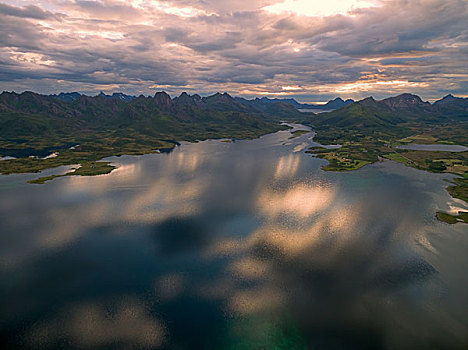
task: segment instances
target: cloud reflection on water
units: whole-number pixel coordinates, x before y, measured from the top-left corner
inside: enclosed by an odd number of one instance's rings
[[[235,242],[230,239],[209,247],[210,256],[229,255],[233,258],[227,269],[228,277],[223,277],[209,286],[200,286],[200,294],[205,297],[209,296],[226,301],[227,311],[239,317],[268,318],[271,313],[291,315],[312,346],[334,347],[337,343],[346,348],[382,348],[386,344],[405,346],[407,338],[418,337],[419,332],[435,331],[433,341],[438,341],[454,335],[448,326],[439,328],[438,322],[417,323],[428,311],[423,308],[423,303],[437,297],[437,289],[427,288],[426,293],[415,298],[414,293],[420,293],[423,285],[428,284],[437,271],[413,250],[411,215],[401,208],[392,213],[383,214],[385,205],[375,193],[351,206],[340,205],[334,201],[336,189],[306,184],[297,184],[283,191],[267,190],[259,196],[259,212],[265,216],[265,224],[246,238]],[[385,339],[392,331],[392,327],[407,327],[408,323],[413,325],[400,334],[393,334],[389,339]],[[400,317],[398,303],[406,304],[414,310]],[[244,336],[250,332],[244,329]]]
[[[467,326],[450,327],[458,321],[445,311],[443,324],[436,319],[442,311],[434,312],[433,305],[442,292],[436,282],[437,270],[421,256],[414,247],[425,239],[425,228],[417,215],[421,209],[411,198],[423,198],[420,191],[407,181],[411,177],[397,178],[380,173],[374,168],[362,170],[358,176],[325,174],[318,169],[320,162],[303,154],[260,150],[254,153],[256,140],[233,145],[210,141],[181,148],[169,155],[115,158],[120,170],[105,176],[62,178],[45,188],[57,202],[41,207],[44,192],[28,197],[28,205],[38,211],[30,218],[36,234],[25,228],[17,230],[31,243],[11,250],[17,261],[9,267],[46,271],[78,283],[96,270],[103,299],[87,298],[78,302],[65,297],[59,310],[34,325],[29,338],[33,344],[51,343],[65,339],[78,347],[87,348],[113,346],[116,342],[124,348],[133,344],[144,348],[171,345],[176,334],[186,334],[173,326],[191,315],[196,324],[206,316],[180,306],[184,316],[178,316],[170,307],[188,298],[198,305],[211,305],[226,324],[228,334],[236,328],[240,337],[249,338],[272,313],[280,319],[291,320],[306,338],[310,347],[381,348],[388,347],[405,348],[413,339],[425,345],[432,341],[446,342],[450,337],[459,340]],[[65,275],[58,265],[47,266],[47,259],[55,262],[67,256],[78,266],[73,275]],[[106,302],[115,299],[115,294],[127,295],[134,290],[139,297],[122,302],[113,302],[109,314]],[[3,225],[10,230],[20,227],[16,218],[6,216]],[[252,329],[229,323],[233,320],[255,320]],[[159,303],[151,309],[140,300],[142,294]],[[107,279],[125,287],[106,290]],[[165,307],[166,312],[156,318],[151,310]],[[29,290],[39,279],[33,279],[21,287]],[[207,328],[202,337],[216,337]],[[396,187],[384,184],[386,180],[395,181]],[[73,254],[75,247],[80,246],[79,254]],[[431,335],[421,340],[420,333]],[[121,242],[118,250],[114,242]]]
[[[285,178],[294,176],[298,169],[299,164],[301,159],[301,157],[293,154],[288,154],[290,155],[280,157],[278,161],[275,173],[275,178],[277,179],[281,178]]]
[[[47,348],[58,341],[65,347],[77,347],[83,349],[110,348],[115,349],[127,349],[131,348],[148,349],[160,348],[165,340],[166,332],[161,322],[154,318],[143,304],[136,299],[129,298],[104,305],[100,303],[85,303],[72,307],[53,319],[34,328],[28,336],[30,344],[34,347],[43,347]]]
[[[279,215],[284,214],[291,216],[298,216],[302,218],[306,218],[317,213],[321,210],[328,208],[333,200],[335,195],[334,188],[328,188],[315,185],[308,185],[303,183],[294,186],[283,192],[268,189],[263,191],[258,195],[257,206],[259,212],[266,217],[275,217]]]

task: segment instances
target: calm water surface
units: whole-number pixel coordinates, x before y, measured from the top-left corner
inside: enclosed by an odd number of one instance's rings
[[[324,172],[319,167],[326,163],[302,152],[312,143],[311,133],[292,139],[289,131],[282,131],[253,141],[184,143],[170,154],[110,158],[119,168],[108,175],[93,177],[66,177],[41,185],[29,185],[24,182],[38,176],[33,174],[0,176],[0,344],[2,349],[401,349],[462,349],[468,347],[468,225],[447,225],[434,219],[436,209],[455,211],[467,205],[451,198],[444,188],[450,176],[426,173],[388,161],[347,173]],[[67,171],[67,166],[53,171]]]
[[[408,145],[404,145],[397,147],[398,149],[411,150],[433,151],[459,152],[463,152],[468,151],[468,147],[467,147],[460,145],[455,145],[433,144],[427,145],[419,144],[412,144]]]

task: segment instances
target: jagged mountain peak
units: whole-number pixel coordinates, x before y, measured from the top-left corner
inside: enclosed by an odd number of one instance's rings
[[[336,97],[335,99],[331,100],[324,105],[323,104],[322,108],[329,109],[338,109],[350,104],[354,102],[354,100],[349,99],[345,101],[340,97]]]
[[[206,99],[225,99],[234,100],[234,99],[230,94],[226,92],[222,93],[220,92],[218,92],[214,94],[205,98]]]
[[[197,97],[194,95],[193,96],[188,94],[187,92],[182,92],[178,97],[174,98],[173,102],[178,105],[191,105],[196,106],[200,104],[200,100],[198,94]]]
[[[442,104],[461,103],[465,102],[463,101],[468,101],[468,99],[454,96],[455,95],[449,94],[434,103],[435,105]]]
[[[367,97],[355,103],[364,104],[362,105],[369,104],[375,104],[377,102],[374,98],[373,96],[368,96],[370,97]]]
[[[336,98],[330,101],[331,102],[346,102],[340,97],[336,97]]]
[[[172,100],[171,98],[166,92],[162,91],[156,93],[153,98],[157,106],[161,107],[163,109],[169,109],[172,105]]]
[[[408,93],[404,93],[397,96],[388,98],[380,101],[392,110],[397,111],[397,110],[417,108],[425,108],[430,106],[430,103],[421,101],[423,100],[420,97],[416,95]]]
[[[67,102],[72,102],[80,98],[81,96],[81,94],[77,92],[61,92],[57,95],[49,95],[51,96]]]
[[[166,96],[170,98],[170,95],[164,91],[158,91],[160,92],[156,92],[154,96],[154,98],[160,96]]]

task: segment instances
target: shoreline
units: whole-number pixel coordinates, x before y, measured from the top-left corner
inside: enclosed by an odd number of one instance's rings
[[[35,184],[43,184],[56,178],[67,176],[94,176],[108,174],[112,172],[116,167],[103,160],[110,157],[118,157],[126,155],[136,155],[159,154],[170,153],[183,142],[200,142],[208,140],[251,140],[258,139],[266,135],[273,134],[279,131],[290,129],[292,127],[281,124],[277,124],[275,130],[266,130],[260,131],[250,130],[247,132],[236,130],[227,135],[224,133],[207,137],[195,138],[189,138],[186,140],[164,139],[154,139],[160,146],[154,147],[141,144],[130,144],[114,152],[110,150],[93,153],[84,147],[69,148],[61,152],[58,156],[44,159],[33,157],[26,157],[3,160],[0,163],[0,175],[27,174],[41,173],[42,171],[62,166],[78,166],[65,174],[52,175],[41,177],[28,181],[28,183]],[[54,147],[47,147],[48,150]]]
[[[314,155],[314,157],[327,160],[329,163],[321,167],[322,170],[327,171],[345,172],[358,170],[367,165],[374,164],[384,159],[390,160],[418,170],[441,174],[451,174],[457,176],[452,180],[445,180],[450,183],[445,189],[452,198],[461,200],[468,204],[468,166],[465,165],[468,151],[445,151],[415,150],[401,149],[399,140],[392,139],[388,140],[379,139],[375,140],[372,136],[363,136],[361,142],[347,141],[343,142],[343,146],[337,149],[330,149],[325,145],[310,147],[305,153]],[[440,211],[436,212],[436,218],[440,221],[450,224],[455,224],[459,222],[468,223],[468,212],[462,211],[456,216]],[[450,142],[445,140],[441,141]]]

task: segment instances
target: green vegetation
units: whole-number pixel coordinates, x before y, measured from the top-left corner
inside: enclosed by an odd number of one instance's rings
[[[207,139],[253,139],[265,134],[289,128],[278,124],[278,120],[271,115],[262,113],[241,104],[227,94],[217,94],[203,99],[194,95],[172,100],[167,94],[159,93],[154,97],[140,97],[129,102],[99,97],[81,96],[77,101],[67,102],[51,97],[28,92],[18,94],[5,92],[0,95],[0,154],[18,158],[0,161],[0,173],[5,174],[38,172],[46,169],[65,165],[82,164],[81,173],[75,172],[70,175],[92,175],[95,169],[84,172],[85,164],[92,164],[108,156],[139,155],[158,151],[169,152],[182,140],[194,142]],[[52,152],[57,152],[58,156],[54,158],[42,159]]]
[[[37,172],[50,168],[66,165],[82,164],[80,168],[63,175],[53,175],[36,179],[31,183],[43,183],[57,177],[76,175],[97,175],[112,172],[113,166],[98,161],[109,156],[134,155],[156,152],[170,152],[181,140],[194,142],[198,140],[217,139],[235,140],[256,138],[265,134],[288,128],[277,123],[282,120],[294,120],[310,125],[317,133],[315,140],[322,144],[340,144],[340,148],[311,147],[307,152],[329,161],[322,169],[332,171],[346,171],[355,170],[385,158],[419,169],[439,173],[450,173],[462,176],[453,180],[447,191],[454,197],[468,202],[468,152],[441,152],[402,150],[396,147],[410,143],[438,143],[468,145],[468,99],[457,99],[449,96],[432,105],[421,101],[417,96],[406,94],[380,101],[369,98],[332,112],[318,115],[300,113],[288,103],[278,102],[260,110],[238,101],[227,94],[217,94],[203,98],[197,95],[184,94],[172,100],[166,93],[157,93],[153,98],[141,96],[128,102],[115,99],[82,96],[70,103],[53,97],[27,92],[20,94],[3,92],[0,96],[0,155],[18,158],[0,161],[0,174]],[[309,132],[304,130],[293,131],[293,138]],[[53,158],[45,158],[52,152],[59,154]]]
[[[400,153],[396,152],[391,153],[385,154],[384,154],[381,156],[387,159],[392,160],[397,162],[402,163],[406,165],[410,165],[411,161],[411,160],[405,157]]]
[[[447,188],[451,196],[468,202],[468,152],[448,152],[416,151],[400,150],[391,145],[398,145],[398,141],[390,140],[386,144],[369,136],[363,136],[361,143],[355,140],[351,141],[342,137],[336,141],[344,145],[339,149],[311,148],[307,152],[329,161],[329,163],[321,168],[327,171],[348,171],[358,169],[365,165],[376,162],[381,158],[389,159],[417,169],[438,173],[450,173],[463,176],[462,178],[455,178]],[[437,218],[441,219],[444,216],[438,215]]]
[[[324,170],[333,171],[345,171],[358,169],[368,164],[373,163],[378,161],[380,156],[390,151],[389,147],[377,137],[369,136],[362,134],[355,135],[351,134],[345,135],[344,133],[339,135],[327,134],[326,137],[329,142],[324,142],[323,136],[319,138],[320,142],[325,144],[332,143],[338,143],[342,145],[340,148],[329,148],[331,149],[313,147],[306,152],[329,161],[329,164],[323,167]]]
[[[348,171],[358,169],[365,165],[376,162],[383,158],[395,161],[417,169],[438,173],[449,173],[464,176],[460,178],[455,178],[447,188],[452,197],[468,201],[468,152],[423,151],[403,150],[397,149],[402,140],[397,138],[398,136],[389,132],[385,133],[377,130],[371,130],[368,135],[358,131],[351,131],[347,134],[341,131],[334,133],[335,128],[324,130],[325,135],[320,136],[320,129],[318,133],[319,142],[329,141],[344,145],[338,149],[330,149],[315,147],[311,148],[306,152],[329,161],[322,169],[328,171]],[[452,139],[441,140],[434,136],[425,138],[434,142],[449,142],[453,143]],[[449,137],[453,135],[451,131],[445,133],[439,125],[438,130],[442,137]],[[416,141],[421,143],[421,137],[407,137]],[[466,129],[467,125],[461,124],[459,128]],[[411,132],[413,128],[409,128],[407,132]]]
[[[468,223],[468,212],[461,212],[463,211],[458,212],[458,215],[452,215],[442,212],[438,211],[436,214],[437,219],[446,223],[451,224],[455,224],[459,222],[461,222]]]
[[[315,154],[319,158],[325,159],[329,161],[329,163],[321,168],[327,171],[345,171],[356,170],[366,165],[372,162],[368,160],[358,159],[366,157],[360,155],[361,150],[356,150],[352,148],[348,147],[342,147],[338,149],[329,149],[318,147],[313,147],[305,152]]]
[[[65,174],[59,175],[53,175],[45,177],[41,177],[34,180],[28,181],[28,183],[35,184],[43,184],[48,181],[52,180],[59,177],[74,176],[94,176],[108,174],[114,170],[116,166],[111,165],[107,162],[89,162],[81,164],[78,168]]]
[[[317,133],[315,141],[325,145],[330,144],[339,144],[343,146],[338,149],[329,149],[314,147],[309,149],[306,153],[311,153],[320,158],[326,159],[329,163],[321,168],[330,171],[342,171],[355,170],[367,164],[374,163],[384,158],[392,160],[417,169],[438,173],[449,173],[463,176],[453,180],[452,185],[447,188],[452,197],[461,199],[468,202],[468,152],[442,152],[407,150],[397,149],[400,145],[409,143],[430,144],[434,143],[468,145],[468,125],[466,107],[461,108],[448,105],[432,105],[422,102],[417,96],[405,94],[400,96],[381,101],[376,101],[371,98],[366,99],[330,113],[321,114],[313,118],[310,124]],[[460,99],[457,103],[468,103],[468,99]],[[438,215],[437,218],[446,217]]]
[[[452,197],[461,199],[466,202],[468,202],[468,172],[463,173],[463,178],[457,178],[453,179],[452,185],[447,187],[448,192],[450,193]]]
[[[437,143],[438,140],[434,137],[430,135],[415,135],[408,137],[399,140],[397,141],[405,144],[407,143],[426,144],[432,144]]]

